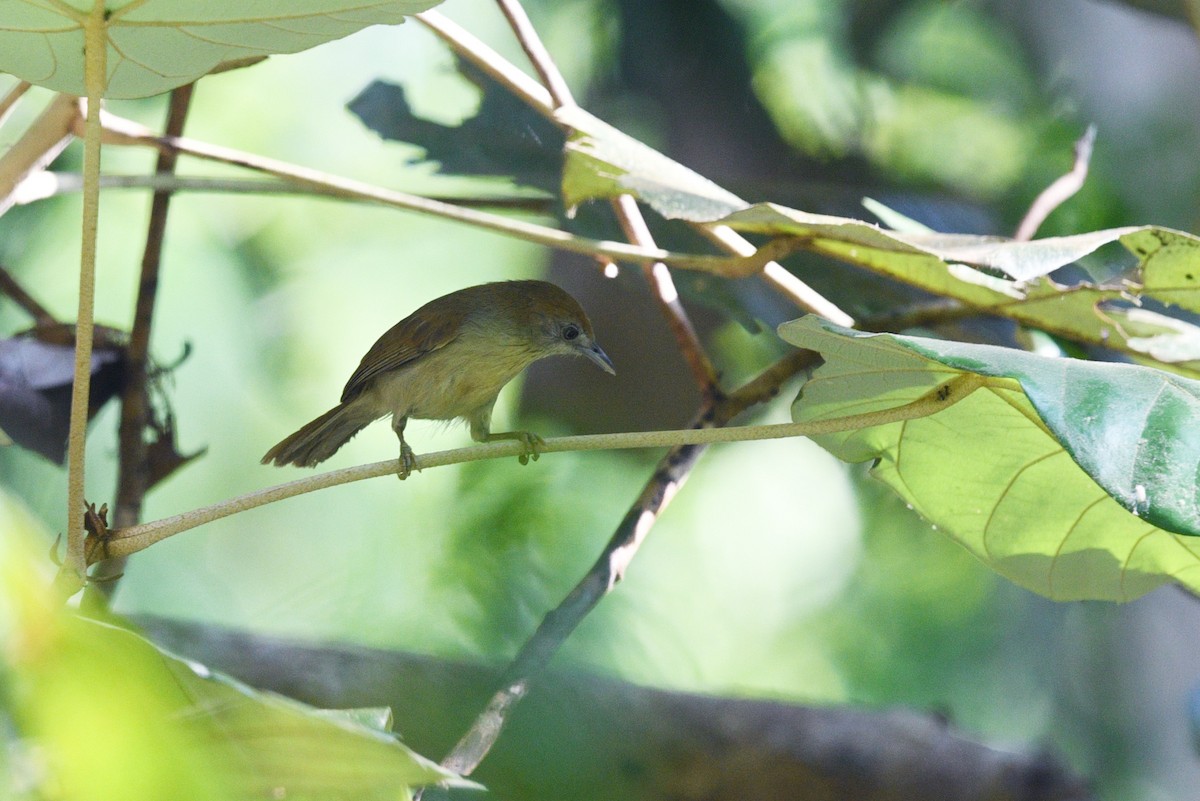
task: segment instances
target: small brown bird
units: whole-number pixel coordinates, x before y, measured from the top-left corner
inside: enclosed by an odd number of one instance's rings
[[[608,373],[616,374],[611,360],[595,342],[591,323],[578,302],[561,288],[543,281],[525,280],[491,283],[458,290],[427,303],[383,334],[365,355],[343,390],[340,404],[309,423],[270,449],[262,459],[262,464],[313,466],[327,459],[366,425],[389,414],[400,445],[400,478],[407,477],[414,465],[414,456],[403,435],[407,419],[467,420],[473,440],[519,439],[525,447],[521,462],[537,457],[541,438],[526,431],[494,433],[489,430],[493,405],[501,389],[531,363],[553,355],[583,355]]]

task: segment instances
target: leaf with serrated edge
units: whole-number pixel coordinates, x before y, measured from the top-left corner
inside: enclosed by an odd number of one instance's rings
[[[1000,573],[1023,586],[1056,599],[1130,600],[1172,579],[1200,591],[1200,537],[1200,515],[1195,478],[1200,459],[1200,383],[1148,368],[1044,357],[1008,349],[901,336],[860,334],[810,316],[781,326],[780,333],[790,343],[820,352],[826,361],[806,384],[792,411],[797,421],[818,420],[895,407],[914,400],[964,371],[993,377],[986,386],[931,417],[814,438],[846,461],[878,460],[873,471],[926,518]]]
[[[162,93],[200,78],[222,62],[252,56],[297,52],[348,35],[370,25],[402,23],[404,17],[432,8],[441,0],[290,0],[285,3],[251,0],[107,0],[108,88],[104,96],[114,98],[144,97]],[[0,70],[41,86],[74,95],[84,95],[84,26],[92,4],[86,0],[65,0],[51,3],[44,0],[0,0]]]

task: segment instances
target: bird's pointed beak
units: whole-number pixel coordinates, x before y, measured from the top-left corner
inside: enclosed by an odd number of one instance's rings
[[[580,350],[582,354],[592,361],[599,367],[606,372],[612,375],[616,374],[615,368],[609,356],[602,350],[598,344],[592,343],[590,347]]]

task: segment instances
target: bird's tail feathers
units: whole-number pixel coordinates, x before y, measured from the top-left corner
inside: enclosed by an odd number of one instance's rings
[[[349,404],[343,403],[308,423],[270,449],[262,458],[261,463],[279,466],[291,464],[302,467],[314,466],[330,457],[364,427],[373,421],[374,417],[365,417]]]

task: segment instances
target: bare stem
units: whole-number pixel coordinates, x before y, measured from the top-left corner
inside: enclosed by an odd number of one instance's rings
[[[701,391],[706,397],[720,394],[717,373],[702,345],[682,303],[667,266],[661,262],[643,264],[643,270],[655,302],[675,337],[677,344]],[[550,95],[552,109],[576,106],[575,101],[568,84],[540,37],[519,0],[497,0],[515,35],[537,71]],[[634,198],[630,195],[622,195],[612,200],[612,207],[629,242],[644,247],[656,247],[653,236]]]
[[[1033,238],[1038,229],[1049,215],[1082,188],[1088,175],[1090,160],[1097,131],[1095,125],[1089,125],[1082,137],[1076,141],[1074,148],[1074,162],[1071,170],[1057,179],[1041,192],[1031,205],[1014,235],[1016,241],[1027,241]]]
[[[557,107],[573,104],[569,89],[518,3],[508,0],[498,0],[534,66],[550,89],[538,83],[477,37],[436,11],[424,12],[415,16],[449,46],[456,54],[470,62],[503,85],[533,109],[561,127],[563,121],[554,114]],[[695,228],[727,251],[750,261],[753,267],[736,273],[725,273],[729,277],[745,277],[761,271],[769,286],[802,310],[814,312],[841,325],[851,327],[854,321],[851,317],[776,263],[757,251],[753,245],[727,226],[702,225],[696,224]],[[793,242],[784,252],[795,249]]]
[[[545,439],[538,453],[653,448],[819,435],[880,425],[927,416],[960,400],[988,380],[971,374],[965,374],[944,384],[914,401],[895,408],[825,420],[783,424],[704,429],[692,429],[574,436]],[[107,558],[134,553],[170,536],[237,513],[310,492],[361,480],[397,474],[397,459],[336,470],[250,493],[200,509],[115,531],[107,545]],[[509,458],[521,455],[524,446],[520,442],[502,441],[416,456],[415,470],[488,459]],[[774,394],[756,386],[748,393],[741,389],[730,398],[762,398]],[[781,363],[789,368],[813,357],[808,351],[802,351]]]
[[[172,174],[143,174],[115,175],[110,173],[100,177],[100,190],[127,189],[146,189],[156,192],[188,192],[243,193],[260,195],[289,194],[332,197],[368,203],[363,198],[345,198],[344,193],[316,186],[298,184],[292,181],[254,178],[245,179],[187,176]],[[422,195],[429,199],[468,208],[490,208],[549,214],[551,203],[546,197],[495,195],[481,194],[472,196],[456,195]],[[18,204],[26,204],[64,194],[82,191],[82,176],[76,173],[62,172],[42,172],[36,182],[24,182],[14,200]]]
[[[517,0],[497,0],[513,31],[549,93],[554,106],[567,106],[575,104],[570,88],[541,39],[521,3]]]
[[[652,297],[671,330],[678,346],[703,396],[717,398],[722,393],[717,372],[705,350],[691,321],[680,300],[679,295],[669,270],[661,261],[641,267],[652,292]],[[612,206],[628,239],[635,244],[653,247],[656,243],[633,197],[629,195],[622,195],[612,200]]]

